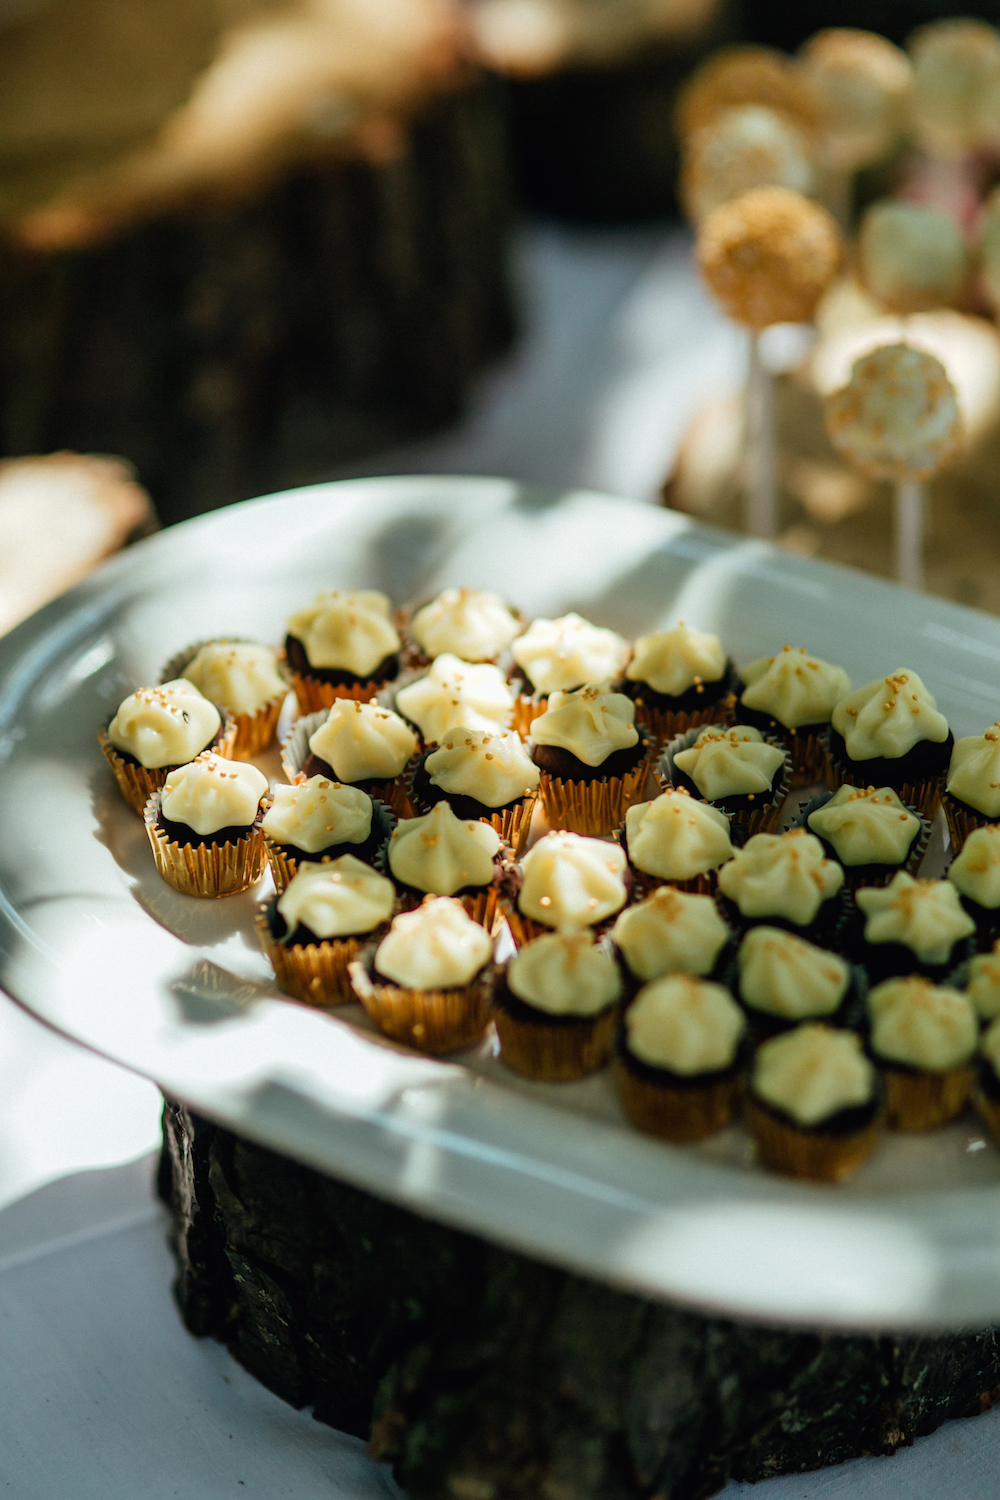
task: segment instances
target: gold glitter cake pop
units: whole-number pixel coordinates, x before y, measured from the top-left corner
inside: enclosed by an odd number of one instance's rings
[[[902,135],[913,81],[911,63],[904,52],[882,37],[868,31],[831,27],[816,34],[805,43],[800,54],[800,71],[819,109],[824,158],[832,169],[851,173],[887,154]]]
[[[808,89],[787,57],[777,50],[761,46],[741,45],[719,49],[693,72],[679,94],[675,112],[675,127],[682,140],[709,123],[724,110],[747,104],[763,105],[786,115],[802,129],[813,130],[817,123],[817,109]]]
[[[971,19],[943,19],[919,28],[907,43],[914,69],[913,126],[920,141],[933,155],[959,157],[975,149],[989,132],[988,111],[1000,79],[1000,35],[991,25]]]
[[[848,384],[826,398],[825,423],[830,440],[849,462],[872,478],[901,482],[927,480],[958,451],[962,434],[962,422],[956,392],[941,362],[931,353],[902,342],[878,348],[854,362]]]
[[[872,205],[864,216],[858,238],[858,273],[866,289],[895,312],[911,313],[953,304],[961,292],[967,272],[967,255],[963,235],[954,220],[937,208],[887,198]]]
[[[762,187],[714,208],[699,229],[697,252],[700,270],[710,289],[731,319],[758,331],[776,322],[809,322],[822,295],[839,268],[843,247],[835,221],[822,207],[783,187]]]
[[[765,106],[750,104],[724,110],[685,141],[680,184],[681,201],[689,218],[697,223],[721,203],[762,185],[780,185],[804,194],[812,193],[815,183],[811,144],[803,132],[787,117]]]

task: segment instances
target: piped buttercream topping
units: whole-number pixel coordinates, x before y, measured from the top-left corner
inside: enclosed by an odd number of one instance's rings
[[[448,732],[460,727],[490,731],[509,727],[515,699],[500,668],[488,664],[470,665],[449,652],[436,658],[427,674],[398,691],[396,701],[399,711],[418,727],[426,743],[440,743]]]
[[[916,880],[904,871],[899,871],[885,888],[861,888],[855,894],[856,902],[866,918],[864,938],[870,944],[897,943],[907,947],[922,964],[939,965],[947,963],[955,943],[975,932],[975,922],[961,906],[957,889],[946,880]]]
[[[683,892],[666,885],[657,889],[645,900],[627,908],[617,918],[612,934],[630,972],[646,983],[671,972],[684,972],[700,976],[711,973],[728,938],[728,929],[711,897]]]
[[[630,680],[648,684],[657,694],[677,698],[701,684],[718,682],[724,675],[727,662],[725,650],[717,636],[701,632],[681,621],[674,628],[641,636],[635,641],[633,655],[624,675]]]
[[[814,920],[823,902],[834,896],[843,886],[843,871],[837,863],[825,857],[820,841],[803,829],[792,829],[780,835],[758,834],[750,838],[742,850],[719,871],[719,888],[736,903],[744,918],[783,918],[803,928]]]
[[[344,671],[362,678],[368,677],[384,659],[398,652],[401,642],[391,619],[391,602],[385,594],[374,590],[336,590],[319,592],[311,605],[293,614],[287,622],[287,633],[301,641],[310,665],[316,668]]]
[[[375,779],[392,780],[401,773],[417,748],[417,736],[398,715],[375,702],[365,703],[348,699],[337,699],[331,707],[326,720],[309,738],[309,749],[329,766],[339,781],[347,783]]]
[[[991,824],[973,830],[967,837],[960,852],[946,872],[946,878],[961,894],[981,907],[991,910],[1000,909],[1000,824]]]
[[[540,774],[516,732],[486,731],[459,726],[445,734],[437,749],[427,755],[424,765],[432,784],[451,795],[469,797],[490,808],[499,808],[534,792],[538,787]]]
[[[220,729],[221,719],[218,710],[187,679],[175,679],[160,686],[140,689],[122,701],[108,728],[108,737],[113,747],[130,754],[147,769],[158,769],[187,762],[209,745]]]
[[[794,1021],[831,1015],[838,1009],[850,985],[850,966],[840,957],[783,930],[762,925],[749,930],[740,945],[738,957],[740,995],[747,1005],[768,1015]]]
[[[206,836],[228,827],[249,827],[256,818],[260,800],[268,788],[267,778],[252,764],[226,760],[210,751],[204,751],[190,762],[175,769],[168,774],[161,793],[161,814],[171,822],[183,823],[200,836]]]
[[[429,657],[435,658],[444,653],[452,653],[468,663],[490,661],[504,651],[521,631],[522,625],[501,597],[495,593],[469,588],[453,588],[445,590],[414,614],[410,627],[414,640]]]
[[[689,974],[671,974],[645,984],[625,1013],[626,1040],[629,1051],[642,1062],[685,1076],[716,1072],[733,1065],[746,1027],[745,1018],[725,987]]]
[[[741,700],[746,707],[769,715],[788,729],[828,722],[835,704],[850,692],[850,680],[846,672],[840,667],[809,655],[805,648],[794,649],[787,644],[777,655],[756,660],[743,670],[742,675],[747,686]]]
[[[871,1047],[876,1054],[888,1062],[929,1071],[943,1071],[968,1063],[975,1049],[978,1037],[978,1025],[971,1002],[957,990],[933,985],[920,975],[886,980],[871,991],[868,1002],[871,1019]]]
[[[981,1021],[993,1021],[1000,1013],[1000,943],[995,943],[993,949],[987,953],[978,954],[970,961],[966,993]]]
[[[787,1114],[801,1126],[814,1127],[845,1109],[863,1106],[871,1100],[876,1080],[875,1069],[863,1052],[860,1038],[851,1032],[836,1030],[821,1024],[806,1024],[764,1042],[757,1052],[752,1079],[753,1090],[761,1099]]]
[[[530,942],[514,956],[507,971],[507,982],[512,993],[526,1003],[553,1015],[592,1016],[614,1003],[622,993],[622,982],[613,958],[603,948],[596,945],[589,929],[567,929],[557,933],[546,934]]]
[[[273,792],[273,802],[263,818],[263,834],[275,843],[291,845],[307,853],[316,854],[331,846],[364,843],[371,834],[373,810],[371,798],[359,789],[331,781],[321,776],[315,776],[295,786],[275,785]]]
[[[389,841],[388,860],[392,875],[403,884],[424,892],[447,896],[465,888],[490,885],[495,875],[494,858],[500,847],[500,836],[491,825],[481,821],[460,821],[446,801],[440,801],[427,815],[399,821]]]
[[[626,813],[626,834],[629,859],[636,868],[645,873],[664,880],[688,880],[716,868],[732,857],[735,852],[730,839],[730,823],[724,813],[709,804],[691,797],[685,789],[669,789],[654,799],[629,808]]]
[[[389,933],[376,950],[375,965],[378,973],[404,987],[419,990],[452,988],[469,984],[492,957],[492,941],[482,926],[467,915],[460,901],[449,897],[428,897],[418,909],[395,917]]]
[[[919,818],[905,807],[895,791],[889,787],[860,789],[845,784],[820,808],[810,814],[807,820],[809,829],[831,845],[840,863],[848,867],[871,864],[900,865],[905,861],[921,827]]]
[[[898,759],[908,753],[915,745],[924,740],[943,744],[949,733],[946,719],[937,709],[935,700],[916,673],[902,667],[885,678],[874,680],[844,697],[833,709],[832,727],[843,737],[848,756],[856,762],[876,758]]]
[[[517,638],[511,648],[514,659],[526,674],[535,690],[543,694],[574,689],[589,683],[613,680],[621,671],[629,655],[628,643],[614,631],[593,625],[575,612],[556,619],[535,619],[526,633]]]
[[[547,834],[526,854],[522,862],[523,882],[518,898],[518,907],[523,914],[550,927],[591,926],[616,913],[625,903],[627,891],[623,878],[626,865],[625,853],[618,845],[564,831]]]
[[[691,747],[674,753],[674,765],[692,780],[706,801],[716,801],[736,795],[770,796],[773,779],[786,758],[783,750],[765,741],[761,733],[751,726],[737,726],[731,729],[709,726],[700,732]]]
[[[395,892],[392,882],[352,855],[343,855],[334,860],[320,864],[302,863],[278,900],[277,909],[284,920],[290,937],[300,923],[322,940],[368,933],[390,918],[395,902]]]
[[[987,817],[993,819],[1000,819],[1000,723],[994,723],[982,735],[959,738],[954,745],[947,777],[947,791],[954,797],[968,804]]]
[[[259,643],[236,641],[213,641],[202,646],[185,669],[185,676],[209,700],[236,714],[253,714],[277,698],[286,696],[288,686],[278,669],[277,652]]]
[[[537,744],[564,749],[587,765],[597,768],[614,752],[636,746],[639,736],[634,724],[635,704],[627,696],[610,691],[607,684],[591,683],[572,691],[554,691],[549,696],[547,709],[531,723],[531,734]]]

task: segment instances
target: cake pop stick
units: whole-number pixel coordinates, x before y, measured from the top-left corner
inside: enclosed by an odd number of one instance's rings
[[[940,360],[926,351],[901,342],[881,346],[854,362],[849,383],[831,394],[825,402],[825,425],[831,441],[848,461],[870,477],[891,480],[895,487],[895,543],[896,573],[899,581],[917,589],[923,587],[923,533],[926,483],[958,450],[963,432],[956,392]]]
[[[700,226],[697,249],[700,270],[708,286],[729,316],[749,330],[751,341],[746,408],[747,415],[745,453],[747,530],[754,536],[771,537],[776,533],[775,454],[772,379],[761,358],[760,334],[773,323],[810,321],[821,296],[837,271],[843,250],[835,222],[825,210],[798,194],[782,187],[763,187],[718,206]]]

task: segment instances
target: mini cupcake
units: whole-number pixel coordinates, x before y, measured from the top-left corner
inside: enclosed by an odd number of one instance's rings
[[[448,732],[438,748],[424,755],[415,767],[412,783],[413,798],[419,811],[429,811],[438,801],[445,801],[461,819],[477,819],[490,823],[516,854],[520,854],[527,843],[540,775],[518,735],[513,732],[490,732],[462,727]]]
[[[888,1125],[903,1131],[922,1131],[936,1128],[959,1114],[969,1099],[975,1079],[973,1060],[980,1030],[970,1001],[956,990],[935,986],[921,975],[891,979],[875,987],[869,995],[870,1051],[881,1067],[886,1086]]]
[[[163,679],[186,678],[208,699],[232,715],[237,727],[232,758],[240,760],[250,759],[266,750],[272,742],[279,715],[289,690],[279,668],[278,653],[263,645],[245,640],[219,639],[193,646],[172,659],[164,670]]]
[[[820,839],[826,853],[842,864],[847,888],[886,885],[901,868],[913,876],[919,869],[930,837],[930,823],[904,804],[891,787],[861,789],[846,784],[832,794],[824,793],[808,802],[797,821]]]
[[[258,908],[256,925],[263,946],[282,989],[291,996],[313,1005],[329,1007],[354,1000],[347,967],[374,935],[388,930],[396,899],[392,882],[349,853],[324,864],[301,863],[286,889]]]
[[[661,886],[646,899],[625,909],[618,917],[611,932],[611,937],[625,976],[633,987],[672,973],[683,972],[702,977],[716,977],[731,933],[710,896],[685,893],[668,886]]]
[[[489,664],[472,665],[449,653],[435,658],[427,673],[395,692],[395,706],[399,713],[419,730],[425,744],[429,746],[439,744],[448,732],[461,727],[496,733],[511,727],[515,697],[498,667]]]
[[[724,913],[739,930],[762,923],[788,930],[828,947],[836,941],[843,918],[843,904],[839,897],[843,883],[843,871],[839,865],[825,856],[820,841],[803,829],[792,829],[780,835],[756,834],[719,872],[719,891],[726,899]]]
[[[363,703],[353,700],[336,700],[330,709],[298,720],[282,744],[282,767],[289,782],[297,783],[317,775],[355,787],[384,802],[403,816],[411,811],[404,773],[417,749],[417,737],[397,714],[375,702]]]
[[[447,802],[440,802],[426,815],[400,820],[390,836],[387,853],[388,870],[397,883],[404,908],[419,905],[427,894],[458,897],[468,914],[491,933],[497,914],[503,865],[501,840],[496,830],[482,821],[458,819]]]
[[[1000,940],[989,951],[975,955],[957,968],[949,978],[948,985],[963,992],[972,1005],[980,1022],[987,1025],[1000,1016]]]
[[[803,785],[826,779],[826,737],[831,715],[836,704],[850,692],[850,679],[842,668],[809,655],[804,647],[793,650],[788,644],[776,655],[755,660],[741,672],[746,686],[736,704],[735,715],[737,723],[750,724],[785,746],[790,756],[792,786]]]
[[[975,922],[963,908],[956,888],[946,880],[918,880],[901,871],[883,888],[862,888],[855,892],[855,901],[864,918],[863,936],[857,951],[873,982],[906,974],[919,974],[930,979],[943,980],[954,966],[968,955],[970,937],[975,931]]]
[[[446,897],[428,897],[418,909],[398,915],[381,943],[369,945],[348,967],[354,992],[379,1030],[393,1039],[432,1054],[453,1052],[476,1044],[490,1021],[493,942],[481,925],[469,918],[459,901]]]
[[[1000,1144],[1000,1019],[995,1019],[981,1037],[977,1081],[974,1092],[974,1102],[977,1112],[992,1133],[996,1141]]]
[[[260,878],[266,865],[262,827],[263,811],[261,800],[269,790],[266,777],[253,765],[225,760],[207,750],[190,762],[171,771],[161,789],[151,795],[144,809],[144,820],[159,875],[176,890],[187,895],[216,898],[236,894],[249,888]]]
[[[548,930],[567,926],[598,927],[623,908],[628,898],[625,854],[618,845],[564,831],[549,834],[539,840],[518,865],[509,871],[509,891],[503,907],[515,942],[519,947]]]
[[[396,819],[389,809],[358,789],[317,776],[292,786],[276,785],[262,823],[266,851],[276,889],[283,892],[302,863],[327,863],[347,854],[372,866],[382,854]]]
[[[717,636],[702,633],[680,621],[676,627],[637,638],[621,690],[636,702],[636,721],[648,729],[655,743],[662,747],[668,740],[698,725],[728,722],[737,693],[743,684]]]
[[[729,816],[735,826],[733,836],[742,840],[753,834],[772,831],[777,827],[781,806],[789,788],[790,759],[784,749],[767,740],[752,725],[726,729],[711,726],[700,730],[692,729],[669,744],[657,768],[661,781],[714,805]]]
[[[645,1133],[676,1143],[700,1140],[719,1131],[733,1120],[739,1105],[745,1061],[745,1018],[725,987],[689,974],[671,974],[645,985],[626,1009],[616,1048],[614,1074],[622,1107],[631,1123]]]
[[[139,690],[123,700],[107,727],[99,732],[98,740],[127,804],[141,816],[151,793],[162,787],[170,771],[194,759],[200,752],[210,749],[222,759],[231,759],[236,727],[229,715],[225,716],[190,683],[182,679]]]
[[[607,949],[597,945],[590,930],[569,928],[537,938],[520,949],[497,976],[494,991],[494,1021],[499,1039],[501,1061],[513,1071],[525,1077],[546,1081],[568,1081],[584,1077],[604,1066],[608,1059],[623,985],[617,966]]]
[[[935,700],[915,672],[901,668],[889,676],[872,681],[844,697],[833,709],[829,739],[830,766],[837,785],[846,783],[864,788],[870,785],[892,787],[903,801],[926,818],[932,818],[939,802],[941,780],[951,757],[953,738],[943,715],[937,711]]]
[[[684,789],[669,789],[651,801],[640,803],[627,810],[624,827],[619,836],[641,888],[647,892],[667,883],[685,891],[707,894],[716,890],[719,867],[736,853],[730,838],[730,822],[725,814],[708,803],[696,800]]]
[[[991,944],[1000,929],[1000,823],[971,830],[946,872],[946,878],[959,893],[963,907],[975,922],[978,943]]]
[[[982,735],[963,737],[955,742],[946,776],[946,787],[941,799],[947,819],[953,849],[960,849],[972,830],[1000,821],[1000,721],[987,728]]]
[[[409,624],[408,634],[416,649],[411,655],[427,664],[443,654],[449,653],[468,663],[496,662],[525,627],[522,617],[497,594],[470,588],[450,588],[444,590],[412,615]]]
[[[285,646],[286,658],[302,714],[310,714],[329,707],[338,697],[366,702],[398,674],[401,640],[391,620],[391,602],[385,594],[373,590],[321,591],[310,606],[293,614],[288,620]]]
[[[761,1040],[806,1021],[824,1021],[836,1027],[851,1027],[863,1019],[864,982],[843,958],[782,929],[763,925],[748,930],[737,953],[734,993],[746,1008],[755,1038]]]
[[[624,694],[611,692],[603,684],[590,684],[573,691],[555,691],[549,695],[546,711],[533,720],[531,758],[540,771],[540,797],[550,827],[596,836],[609,834],[622,823],[627,809],[644,796],[647,773],[646,755],[648,743],[646,733],[634,726],[635,706]]]
[[[595,626],[574,612],[556,619],[535,618],[526,632],[518,637],[511,646],[511,654],[527,679],[532,693],[520,695],[515,706],[514,726],[524,738],[529,734],[532,721],[545,711],[547,697],[555,691],[568,692],[595,682],[614,682],[620,675],[631,652],[628,643],[614,631]]]
[[[762,1043],[756,1054],[746,1101],[746,1117],[761,1163],[771,1169],[801,1179],[824,1182],[842,1181],[864,1164],[876,1146],[884,1128],[885,1090],[877,1071],[864,1053],[860,1039],[851,1032],[819,1024],[805,1024]]]

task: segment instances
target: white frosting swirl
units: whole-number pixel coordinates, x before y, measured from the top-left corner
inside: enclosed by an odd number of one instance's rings
[[[815,1127],[842,1110],[866,1105],[872,1098],[876,1076],[874,1067],[864,1054],[860,1038],[851,1032],[836,1030],[821,1024],[809,1024],[797,1027],[764,1043],[757,1051],[752,1079],[752,1090],[764,1101],[781,1110],[803,1127]]]
[[[352,855],[344,855],[322,864],[302,863],[278,900],[277,909],[287,925],[289,937],[299,924],[306,926],[321,940],[368,933],[389,919],[395,903],[395,893],[392,882]]]
[[[293,614],[287,622],[287,633],[302,642],[309,664],[315,668],[345,671],[362,678],[368,677],[385,658],[399,651],[401,641],[391,619],[391,602],[385,594],[373,590],[321,591],[311,605]]]
[[[794,650],[786,644],[779,654],[754,661],[743,670],[742,675],[747,686],[741,700],[746,707],[769,715],[788,729],[828,722],[835,704],[850,691],[850,679],[842,668],[809,655],[804,647]]]
[[[820,808],[810,814],[807,820],[809,828],[831,845],[840,863],[846,866],[874,864],[899,865],[904,862],[920,829],[920,820],[905,807],[894,790],[889,787],[860,789],[845,784]]]
[[[731,729],[709,726],[702,730],[691,747],[673,754],[674,765],[692,780],[703,797],[710,802],[737,795],[770,795],[773,779],[785,759],[785,751],[765,741],[754,727],[741,725]]]
[[[716,1072],[732,1066],[746,1028],[745,1018],[727,990],[722,986],[688,974],[671,974],[653,981],[643,987],[625,1013],[626,1040],[629,1051],[642,1062],[685,1076]]]
[[[945,717],[937,711],[935,700],[915,672],[901,668],[885,678],[873,680],[846,696],[835,706],[832,716],[833,727],[843,737],[848,755],[854,761],[882,758],[896,759],[905,755],[923,739],[942,744],[947,739],[949,731]]]
[[[960,738],[955,742],[947,776],[947,791],[954,797],[968,804],[990,819],[1000,819],[1000,723],[995,723],[980,735]]]
[[[624,910],[616,920],[612,935],[631,973],[645,982],[672,972],[684,972],[704,976],[712,971],[728,937],[728,929],[711,897],[682,892],[665,885],[654,891],[649,898]]]
[[[587,930],[566,929],[558,933],[545,934],[529,943],[514,956],[507,971],[507,982],[512,993],[526,1003],[553,1015],[593,1016],[616,1001],[622,993],[622,982],[613,959],[604,949],[594,944],[592,933]]]
[[[625,674],[628,679],[647,684],[657,693],[665,696],[678,697],[701,684],[718,682],[725,673],[727,661],[725,649],[717,636],[700,632],[681,621],[671,629],[641,636],[635,641],[633,655]]]
[[[494,857],[500,848],[500,836],[493,827],[485,822],[459,820],[446,801],[440,801],[427,815],[399,821],[391,836],[388,852],[389,867],[394,877],[403,884],[424,892],[447,896],[465,888],[490,885],[495,875]]]
[[[309,738],[309,749],[330,767],[338,781],[348,782],[376,779],[392,780],[400,774],[417,749],[417,736],[398,715],[374,702],[364,703],[348,699],[337,699],[330,709],[326,720]]]
[[[260,800],[268,788],[267,778],[252,764],[228,761],[206,750],[194,760],[173,770],[168,774],[161,793],[161,812],[166,819],[185,824],[200,836],[207,836],[227,827],[249,827],[256,818]]]
[[[868,1003],[871,1020],[871,1048],[878,1056],[888,1062],[928,1071],[944,1071],[967,1063],[975,1050],[978,1037],[978,1025],[971,1002],[957,990],[935,986],[919,975],[887,980],[870,991]]]
[[[516,732],[489,732],[460,726],[446,734],[438,748],[426,756],[425,767],[431,783],[451,795],[470,797],[489,808],[498,808],[534,792],[539,785],[540,775]]]
[[[747,1005],[768,1015],[794,1021],[831,1015],[838,1009],[850,985],[850,967],[842,958],[783,930],[763,925],[751,929],[742,940],[738,955],[740,995]]]
[[[475,665],[467,663],[448,652],[435,659],[427,674],[397,692],[396,701],[399,711],[418,727],[426,743],[439,743],[449,731],[461,728],[495,731],[510,726],[514,697],[501,670],[490,664]]]
[[[967,837],[961,851],[947,870],[946,877],[962,895],[984,908],[994,910],[1000,907],[1000,823],[974,829]]]
[[[308,853],[316,854],[332,846],[348,843],[361,844],[370,837],[373,812],[371,799],[361,790],[315,776],[295,786],[276,785],[273,791],[273,802],[263,818],[263,833],[275,843],[291,845]]]
[[[628,643],[611,629],[596,627],[575,612],[556,619],[535,619],[526,633],[517,638],[511,648],[514,659],[526,674],[535,690],[542,694],[575,689],[587,683],[609,681],[619,674],[629,655]]]
[[[975,932],[975,923],[962,907],[956,887],[945,880],[918,880],[900,870],[887,887],[881,888],[863,888],[854,893],[857,904],[866,917],[864,936],[869,944],[898,943],[909,949],[922,964],[937,965],[947,963],[955,943]]]
[[[993,1021],[1000,1013],[1000,944],[995,944],[991,952],[976,955],[970,962],[966,993],[981,1021]]]
[[[429,658],[435,658],[444,653],[452,653],[468,663],[490,661],[504,651],[521,631],[522,625],[501,597],[494,593],[468,588],[451,588],[443,591],[414,615],[410,627],[413,638]]]
[[[518,907],[524,915],[554,928],[594,925],[618,911],[625,903],[627,892],[623,879],[626,863],[624,851],[618,845],[564,831],[547,834],[525,856],[522,862],[523,882],[518,898]]]
[[[418,990],[443,989],[468,985],[492,957],[492,941],[482,926],[467,915],[460,901],[449,897],[428,897],[417,910],[396,916],[389,933],[376,950],[375,965],[378,973],[404,987]]]
[[[629,859],[638,870],[664,880],[688,880],[718,867],[733,856],[729,820],[721,811],[690,796],[685,789],[669,789],[654,799],[629,808],[626,813],[626,835]]]
[[[531,734],[536,744],[562,748],[587,765],[594,767],[601,765],[613,752],[635,746],[640,738],[634,725],[635,705],[627,696],[609,691],[607,685],[592,683],[573,691],[553,691],[549,697],[547,709],[531,723]]]
[[[747,843],[719,872],[719,887],[739,908],[742,915],[749,918],[768,917],[785,919],[800,927],[806,926],[814,920],[823,902],[835,895],[843,885],[843,871],[837,863],[825,857],[820,841],[803,829],[792,829],[780,835],[759,834],[750,838]]]
[[[185,669],[185,676],[209,700],[236,714],[254,714],[275,699],[286,695],[288,686],[278,669],[277,652],[259,643],[236,641],[213,641],[202,646]]]
[[[176,679],[160,686],[141,689],[123,700],[106,732],[113,747],[130,754],[146,769],[158,769],[187,762],[208,746],[220,729],[221,719],[218,710],[187,679]]]

